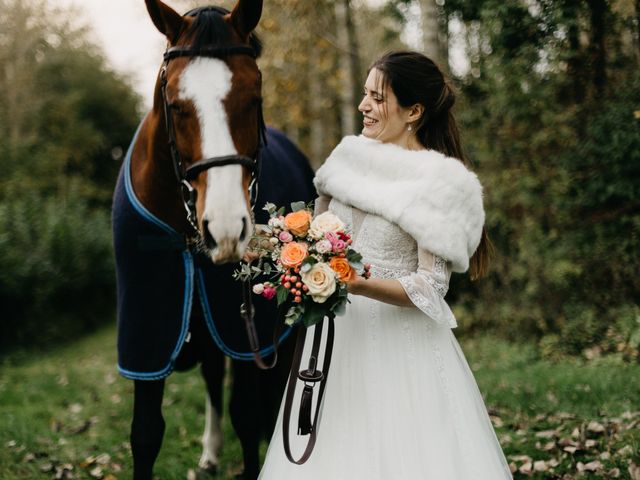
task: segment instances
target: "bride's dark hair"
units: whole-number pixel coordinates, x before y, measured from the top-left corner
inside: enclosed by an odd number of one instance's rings
[[[374,68],[382,72],[382,92],[389,86],[397,98],[400,106],[407,108],[420,103],[424,108],[424,113],[414,126],[417,138],[425,148],[435,150],[460,160],[470,169],[470,164],[462,148],[459,131],[452,110],[455,100],[455,93],[438,67],[432,60],[419,52],[407,51],[394,51],[385,54],[373,63],[369,70]],[[470,276],[474,280],[486,275],[493,249],[485,228],[483,228],[481,241],[470,262]]]

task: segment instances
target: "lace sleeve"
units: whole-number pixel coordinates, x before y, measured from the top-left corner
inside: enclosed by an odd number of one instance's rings
[[[418,271],[398,279],[412,303],[437,323],[453,327],[457,326],[455,318],[444,298],[448,290],[451,272],[445,260],[424,250],[418,250]]]

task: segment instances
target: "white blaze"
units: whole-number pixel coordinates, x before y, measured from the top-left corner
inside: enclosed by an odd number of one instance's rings
[[[223,103],[232,86],[232,72],[222,60],[211,58],[197,58],[192,60],[183,72],[180,82],[180,96],[193,102],[199,119],[202,144],[201,148],[203,159],[221,156],[237,154],[230,132],[226,113]],[[236,244],[243,227],[242,219],[248,215],[244,193],[242,187],[242,167],[236,164],[208,169],[207,186],[203,219],[209,222],[209,231],[218,244],[217,255],[229,255],[231,249],[241,254],[250,235],[246,235],[245,242]]]

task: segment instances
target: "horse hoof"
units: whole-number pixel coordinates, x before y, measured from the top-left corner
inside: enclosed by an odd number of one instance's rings
[[[208,465],[206,468],[198,467],[195,471],[194,469],[190,469],[187,476],[187,480],[211,480],[217,477],[218,471],[218,465]]]

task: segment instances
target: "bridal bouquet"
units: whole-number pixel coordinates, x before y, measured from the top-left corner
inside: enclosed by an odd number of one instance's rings
[[[362,264],[362,256],[351,247],[352,240],[343,223],[337,216],[328,211],[313,217],[310,207],[303,202],[291,203],[292,212],[284,216],[284,209],[267,202],[264,208],[270,216],[267,226],[261,226],[253,240],[253,250],[260,255],[256,264],[243,262],[233,276],[238,280],[268,279],[253,286],[253,293],[269,299],[276,299],[278,306],[288,306],[284,322],[289,326],[301,319],[306,327],[316,324],[326,316],[333,317],[344,313],[347,301],[347,282],[357,275],[369,278],[368,265]]]

